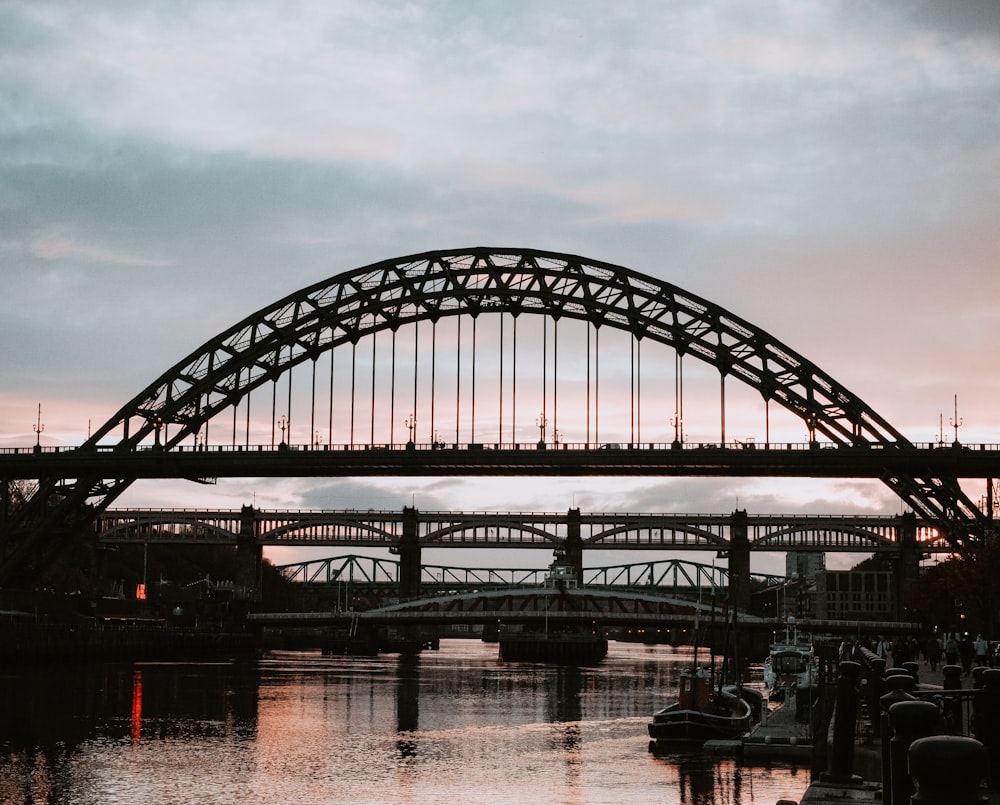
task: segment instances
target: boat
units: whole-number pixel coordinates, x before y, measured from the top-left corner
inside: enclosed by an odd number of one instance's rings
[[[649,736],[655,744],[702,743],[709,740],[730,740],[739,738],[751,728],[754,718],[754,708],[750,700],[756,691],[732,685],[713,690],[711,673],[708,669],[695,667],[681,671],[678,701],[654,713],[651,722],[647,725]]]
[[[681,671],[677,701],[655,712],[647,726],[652,750],[659,746],[681,744],[700,744],[710,740],[732,740],[740,738],[760,719],[764,700],[758,690],[743,686],[737,673],[736,684],[715,686],[714,657],[711,670],[698,665],[698,643],[696,639],[692,666]],[[736,630],[736,613],[733,609],[731,621],[727,616],[726,622],[734,639]],[[722,677],[726,675],[728,655],[724,658]],[[737,644],[735,638],[732,643],[735,656]],[[698,626],[696,621],[695,632],[697,637]],[[733,665],[738,668],[738,661]]]
[[[790,617],[786,623],[784,639],[775,641],[771,646],[763,667],[763,681],[770,698],[776,700],[785,698],[790,692],[793,696],[797,689],[811,687],[816,683],[817,666],[811,639],[806,635],[800,635],[794,617]]]

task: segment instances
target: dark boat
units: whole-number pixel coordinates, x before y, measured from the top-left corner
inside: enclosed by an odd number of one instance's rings
[[[702,743],[708,740],[722,740],[739,738],[751,728],[754,717],[754,708],[749,700],[751,691],[744,691],[736,686],[729,686],[713,691],[709,671],[699,668],[681,671],[678,701],[654,713],[653,719],[648,725],[649,736],[655,743]]]

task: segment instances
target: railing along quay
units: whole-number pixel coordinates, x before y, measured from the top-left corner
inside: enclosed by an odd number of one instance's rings
[[[830,731],[827,769],[802,800],[802,805],[842,801],[852,790],[851,801],[907,805],[911,802],[934,805],[958,805],[1000,802],[1000,668],[976,668],[969,675],[973,688],[962,688],[963,668],[947,665],[940,670],[940,685],[920,680],[920,671],[929,672],[916,662],[904,662],[900,668],[886,668],[886,660],[860,646],[852,653],[856,661],[840,662],[835,709]],[[864,751],[873,754],[881,767],[880,780],[866,782],[855,771],[855,761]]]

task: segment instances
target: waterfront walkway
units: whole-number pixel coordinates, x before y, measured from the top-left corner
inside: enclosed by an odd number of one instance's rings
[[[881,780],[865,780],[855,786],[835,784],[819,781],[812,783],[800,801],[798,805],[830,805],[848,803],[861,803],[865,805],[884,804]],[[922,688],[942,688],[944,682],[943,663],[938,663],[934,670],[926,661],[919,660],[918,685]],[[859,746],[854,754],[857,760],[858,751],[881,754],[877,743],[863,748]],[[974,686],[971,673],[962,675],[962,689],[970,689]],[[990,791],[989,796],[989,805],[1000,805],[1000,791]],[[891,661],[888,667],[893,667]]]

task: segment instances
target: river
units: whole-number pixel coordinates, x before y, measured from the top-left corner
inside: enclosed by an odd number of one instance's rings
[[[652,711],[676,694],[678,668],[691,661],[690,649],[611,642],[608,656],[598,666],[583,668],[497,662],[497,646],[474,640],[442,640],[440,651],[371,657],[325,657],[315,652],[274,652],[255,662],[105,664],[1,670],[0,802],[57,805],[272,803],[441,803],[497,805],[504,803],[690,803],[700,805],[774,804],[779,798],[799,799],[809,783],[809,771],[780,765],[741,767],[733,761],[694,754],[659,756],[649,753],[646,724]]]

